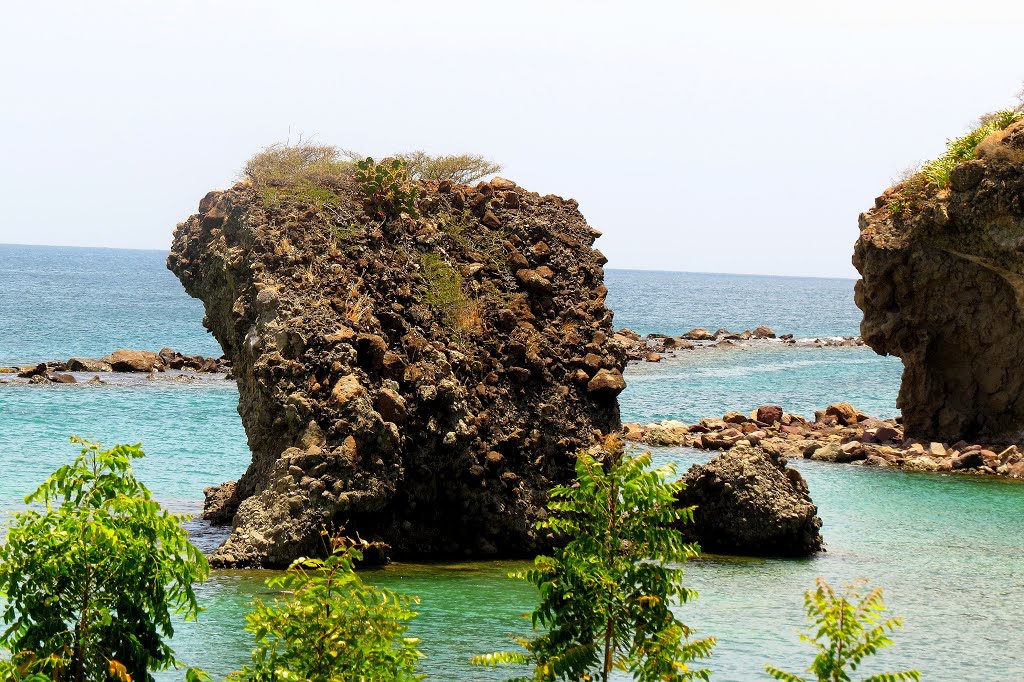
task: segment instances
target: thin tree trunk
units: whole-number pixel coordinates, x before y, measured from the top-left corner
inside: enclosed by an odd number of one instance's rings
[[[607,526],[605,536],[605,542],[606,558],[610,565],[614,565],[614,528],[617,505],[617,488],[613,482],[609,490]],[[613,660],[614,648],[613,644],[614,626],[614,619],[615,615],[612,610],[612,599],[609,604],[605,633],[603,672],[603,681],[608,682],[609,676],[613,666]]]

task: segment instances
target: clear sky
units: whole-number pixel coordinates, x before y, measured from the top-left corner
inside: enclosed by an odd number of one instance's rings
[[[859,0],[852,2],[517,0],[511,2],[238,0],[92,1],[5,2],[0,27],[0,242],[167,249],[174,226],[193,211],[206,190],[231,185],[245,159],[262,146],[299,135],[372,154],[423,148],[430,152],[478,152],[504,164],[504,175],[535,191],[576,198],[591,224],[605,233],[599,243],[611,267],[798,275],[855,276],[849,261],[858,217],[903,167],[941,152],[945,138],[961,134],[980,113],[1011,104],[1024,76],[1024,3]]]

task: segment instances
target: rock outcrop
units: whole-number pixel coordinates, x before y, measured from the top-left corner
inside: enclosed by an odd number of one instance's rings
[[[504,179],[469,187],[419,182],[418,215],[383,218],[353,179],[342,177],[315,195],[300,188],[259,188],[246,182],[206,196],[193,216],[177,227],[168,265],[191,295],[205,302],[205,321],[231,361],[240,391],[239,410],[254,458],[241,480],[207,490],[206,517],[234,525],[230,537],[211,559],[219,566],[283,566],[298,556],[322,551],[322,528],[335,528],[386,545],[391,557],[524,556],[544,549],[552,542],[533,528],[543,514],[549,488],[573,476],[572,453],[620,427],[617,395],[624,387],[625,350],[612,339],[612,313],[604,306],[603,255],[591,247],[599,233],[588,226],[574,201],[529,192]]]
[[[985,138],[977,147],[977,158],[962,163],[951,170],[949,187],[942,189],[918,175],[887,190],[860,219],[860,232],[852,261],[863,277],[856,286],[856,303],[865,312],[861,328],[864,341],[881,354],[898,355],[904,362],[904,372],[898,401],[908,436],[927,440],[1017,442],[1024,436],[1024,349],[1020,340],[1024,322],[1024,120]]]
[[[769,454],[757,447],[738,446],[705,464],[692,467],[684,478],[687,487],[676,497],[682,506],[696,506],[693,523],[681,527],[685,536],[700,543],[702,550],[712,553],[736,554],[747,556],[806,556],[822,550],[821,523],[816,507],[811,500],[806,483],[797,470],[786,466],[786,460]]]

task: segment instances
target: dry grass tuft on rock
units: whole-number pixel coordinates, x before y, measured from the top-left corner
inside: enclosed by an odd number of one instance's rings
[[[494,175],[502,170],[502,166],[492,162],[479,155],[468,154],[431,156],[420,149],[413,152],[399,154],[398,157],[405,161],[411,178],[439,182],[447,180],[457,184],[466,185],[486,177]]]
[[[252,157],[243,167],[243,175],[259,187],[298,185],[326,186],[333,183],[341,176],[350,174],[356,165],[352,153],[329,145],[318,145],[301,141],[295,144],[281,143],[270,145]]]

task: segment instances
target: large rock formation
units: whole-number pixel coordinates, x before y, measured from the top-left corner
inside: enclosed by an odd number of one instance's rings
[[[861,328],[863,339],[879,353],[902,357],[904,372],[898,401],[908,436],[937,441],[1012,442],[1024,437],[1024,345],[1019,341],[1024,328],[1024,121],[987,137],[977,148],[978,158],[962,163],[951,172],[949,188],[941,189],[918,176],[891,188],[875,201],[875,207],[860,217],[860,234],[852,261],[863,277],[856,286],[856,303],[865,312]]]
[[[692,467],[684,478],[687,487],[676,497],[682,506],[696,506],[693,524],[680,527],[685,536],[700,543],[702,551],[750,556],[806,556],[822,550],[821,522],[805,481],[797,470],[786,466],[785,459],[770,455],[758,447],[738,446],[705,464]]]
[[[207,490],[206,517],[233,526],[232,534],[211,560],[220,566],[283,566],[298,556],[323,551],[323,528],[344,528],[348,534],[385,543],[392,557],[528,555],[550,544],[534,528],[551,485],[572,477],[572,452],[621,427],[616,396],[623,388],[624,349],[611,339],[612,313],[604,306],[603,256],[591,246],[599,233],[588,226],[574,201],[531,193],[502,178],[472,187],[420,182],[419,215],[383,218],[353,179],[340,176],[326,189],[259,187],[246,183],[204,197],[197,213],[177,227],[168,266],[206,309],[205,322],[232,361],[240,393],[239,410],[254,458],[241,480]]]

